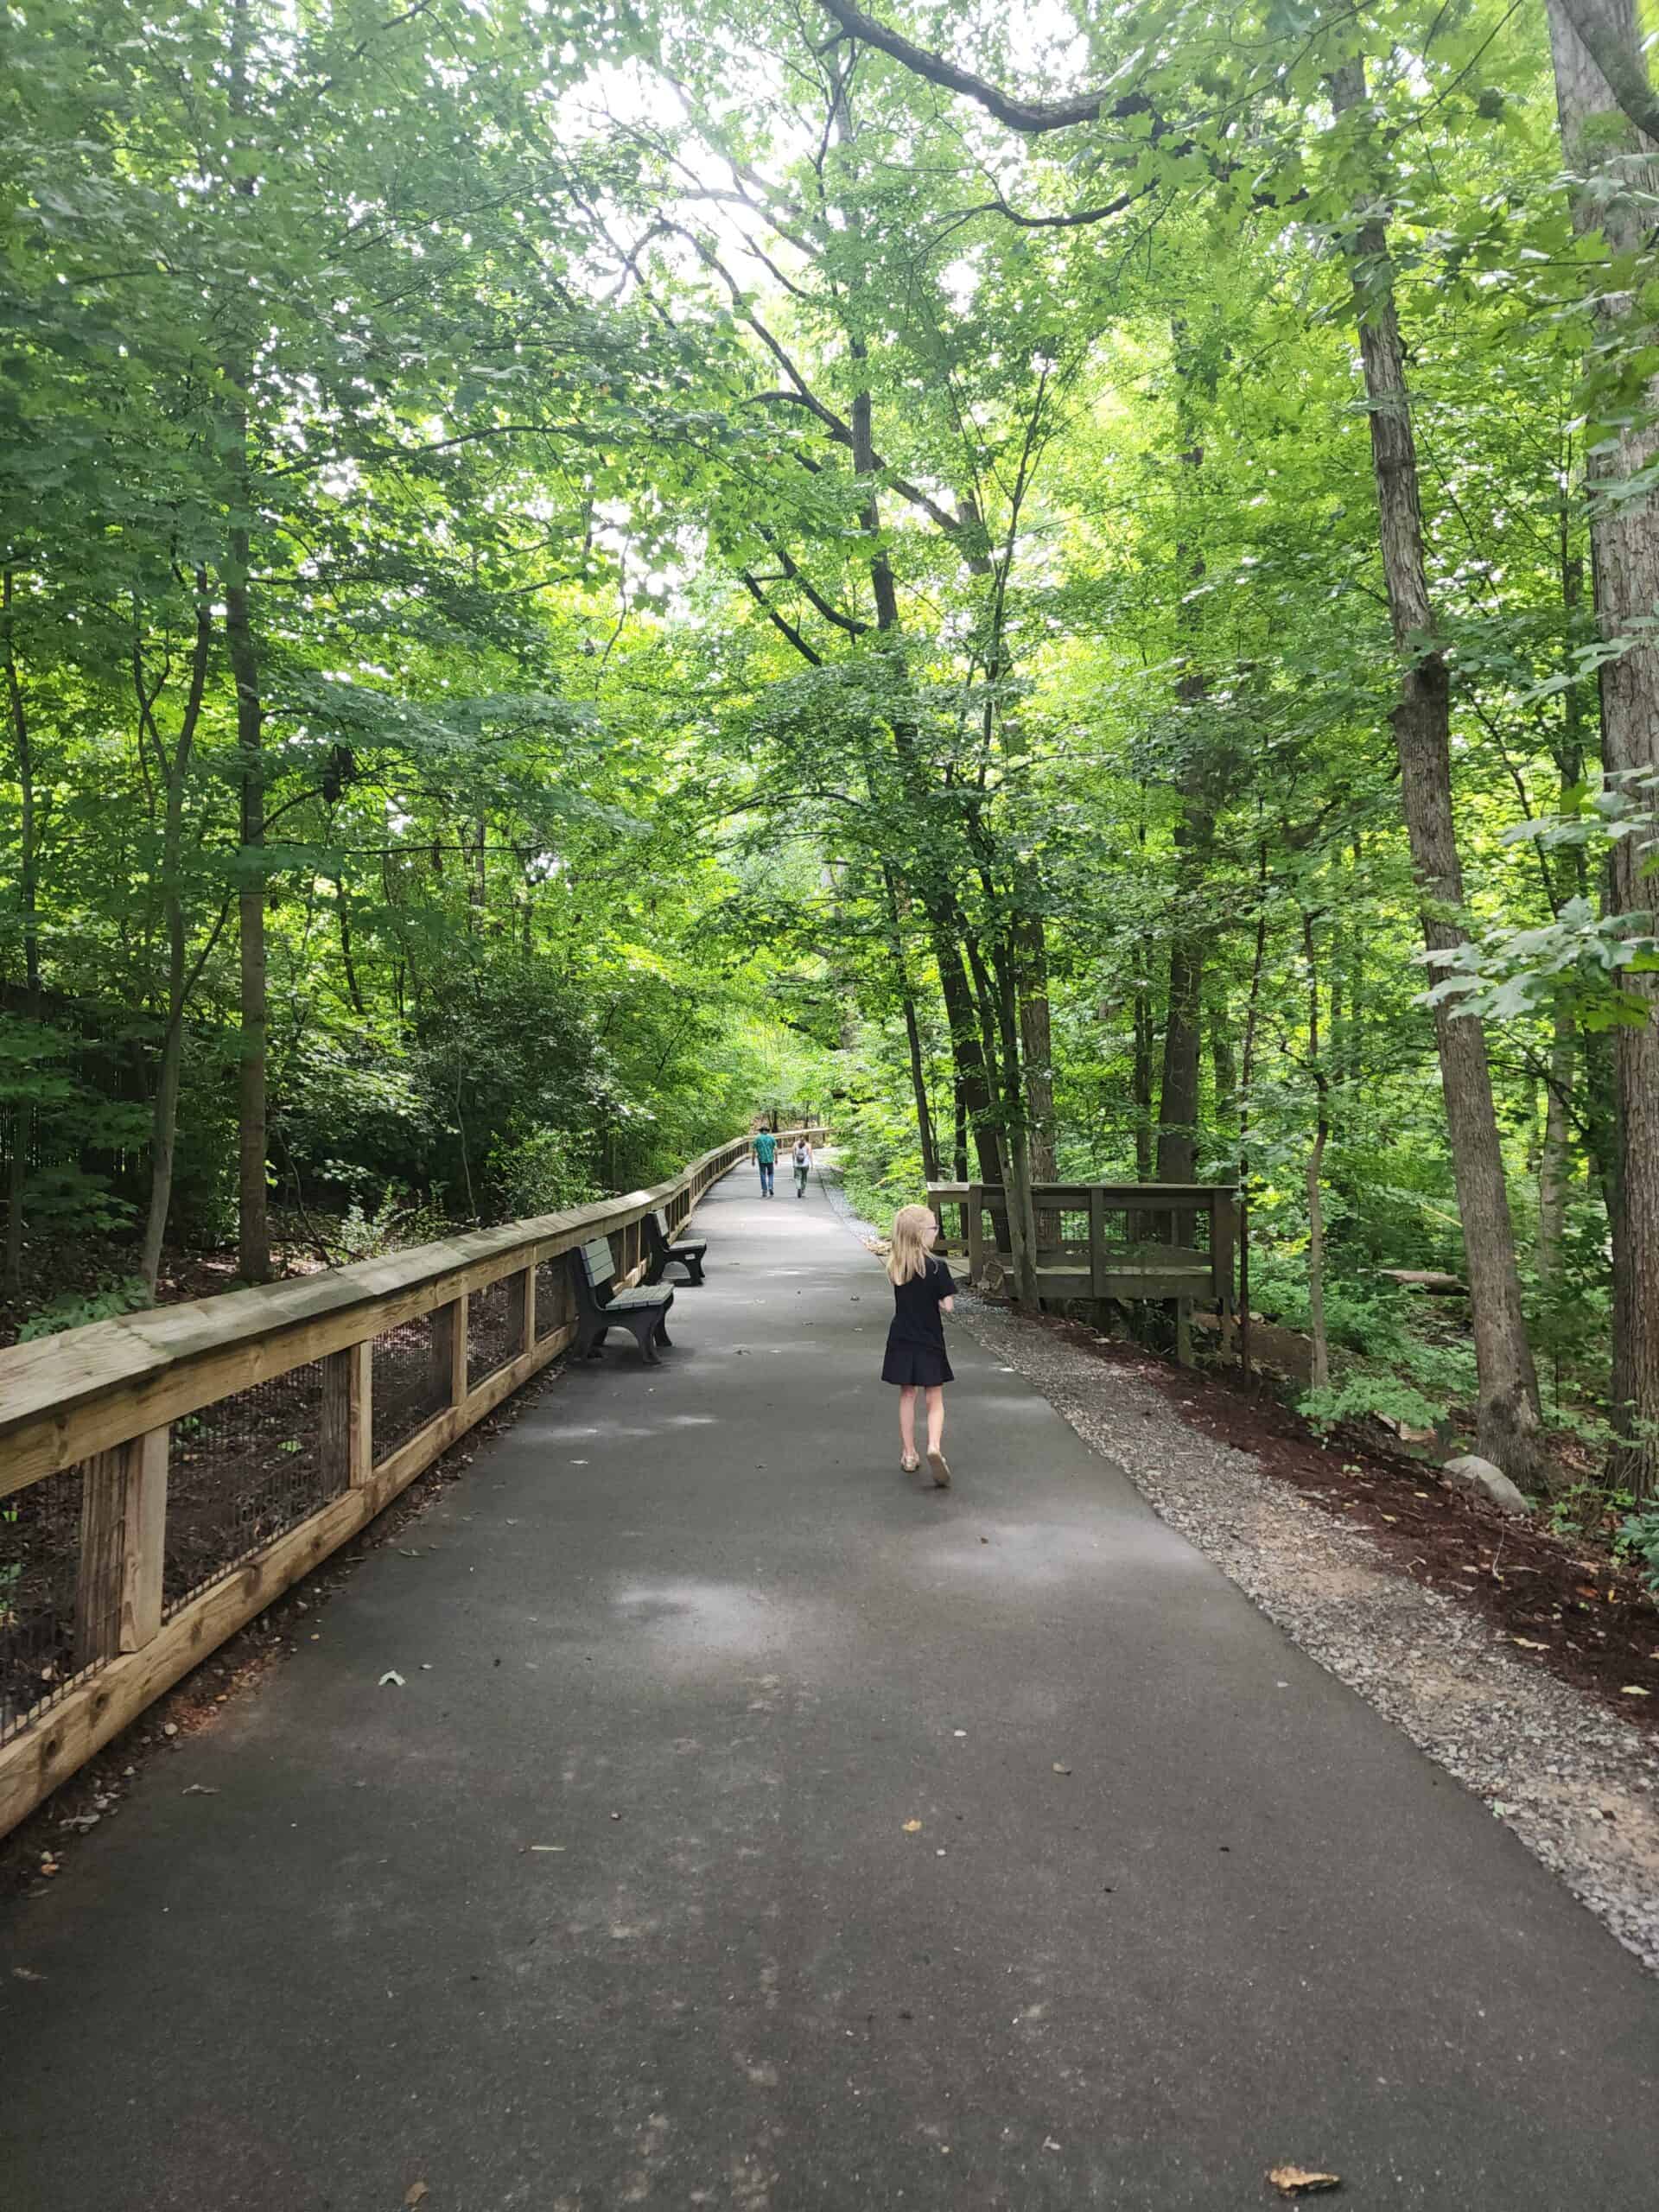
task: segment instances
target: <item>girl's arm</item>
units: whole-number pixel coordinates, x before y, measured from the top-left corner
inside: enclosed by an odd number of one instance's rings
[[[946,1313],[954,1313],[954,1295],[947,1297],[940,1301],[940,1310]]]

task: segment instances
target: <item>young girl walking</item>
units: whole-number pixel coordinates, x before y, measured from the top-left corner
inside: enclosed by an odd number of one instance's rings
[[[953,1311],[954,1282],[944,1263],[929,1254],[938,1229],[935,1217],[925,1205],[908,1205],[899,1210],[893,1224],[887,1271],[894,1290],[894,1315],[891,1324],[882,1370],[883,1381],[899,1386],[902,1471],[913,1473],[919,1466],[914,1433],[918,1389],[926,1392],[927,1462],[936,1486],[949,1487],[951,1472],[943,1452],[944,1385],[955,1378],[946,1354],[941,1313]]]

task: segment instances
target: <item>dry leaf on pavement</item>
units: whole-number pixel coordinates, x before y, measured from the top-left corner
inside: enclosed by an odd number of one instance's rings
[[[404,2202],[405,2209],[417,2207],[429,2192],[429,2186],[423,2179],[413,2183],[406,2193]]]
[[[903,1823],[903,1832],[908,1834],[914,1834],[921,1831],[923,1824],[919,1820],[912,1819]]]
[[[1284,2165],[1270,2170],[1267,2179],[1286,2197],[1336,2190],[1340,2186],[1340,2177],[1333,2173],[1306,2170],[1293,2165]]]

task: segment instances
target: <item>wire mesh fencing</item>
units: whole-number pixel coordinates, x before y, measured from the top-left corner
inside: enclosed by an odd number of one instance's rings
[[[110,1580],[83,1570],[83,1512],[100,1463],[93,1460],[60,1471],[0,1501],[0,1743],[19,1732],[29,1718],[52,1707],[79,1676],[111,1655],[119,1646],[118,1596]]]
[[[520,1350],[521,1310],[517,1295],[517,1276],[499,1278],[471,1295],[468,1303],[467,1382],[471,1389],[516,1356]]]
[[[230,1573],[263,1546],[284,1534],[340,1492],[341,1478],[326,1467],[321,1446],[323,1363],[315,1360],[175,1421],[168,1473],[162,1588],[164,1615]]]
[[[441,1349],[435,1315],[427,1313],[374,1338],[372,1358],[372,1457],[377,1465],[442,1411],[448,1402],[448,1373]]]
[[[575,1310],[570,1275],[571,1256],[561,1254],[538,1262],[536,1272],[536,1319],[538,1342],[574,1322]]]

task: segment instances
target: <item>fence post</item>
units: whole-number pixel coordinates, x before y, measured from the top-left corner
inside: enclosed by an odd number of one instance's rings
[[[144,1647],[158,1632],[162,1620],[167,1475],[170,1431],[164,1426],[90,1458],[83,1463],[80,1540],[75,1602],[75,1659],[78,1668]]]
[[[1212,1287],[1219,1306],[1222,1348],[1231,1350],[1236,1319],[1235,1294],[1237,1236],[1237,1217],[1235,1194],[1230,1188],[1218,1188],[1213,1192],[1210,1227]]]
[[[976,1183],[969,1185],[967,1205],[968,1220],[969,1272],[970,1282],[977,1284],[981,1279],[983,1260],[983,1199],[982,1186]]]
[[[372,1339],[366,1339],[327,1356],[323,1361],[320,1439],[321,1463],[339,1490],[361,1487],[370,1479],[372,1459]]]
[[[435,1413],[462,1403],[467,1393],[467,1296],[464,1294],[433,1310],[429,1376]]]
[[[536,1306],[536,1267],[533,1262],[508,1279],[509,1323],[517,1355],[521,1355],[534,1349],[537,1332]]]
[[[1089,1188],[1089,1228],[1090,1293],[1096,1300],[1104,1296],[1103,1280],[1105,1269],[1105,1206],[1103,1188],[1092,1184]]]

